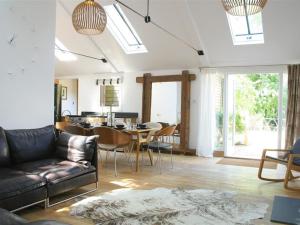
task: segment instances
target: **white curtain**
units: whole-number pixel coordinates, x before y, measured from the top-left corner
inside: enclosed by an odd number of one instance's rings
[[[217,75],[217,69],[201,69],[199,75],[200,79],[199,102],[199,117],[198,132],[197,155],[205,157],[213,157],[214,145],[215,133],[215,129],[216,125],[215,120],[216,115],[215,110],[215,94],[214,90],[215,86],[215,79]]]

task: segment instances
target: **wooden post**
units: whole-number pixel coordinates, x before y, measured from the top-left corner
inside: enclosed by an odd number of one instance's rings
[[[184,151],[185,154],[188,149],[189,149],[189,142],[190,122],[190,96],[191,84],[189,76],[189,71],[183,71],[182,74],[182,80],[181,85],[182,83],[181,98],[181,124],[180,143],[180,149]]]
[[[151,118],[151,110],[152,92],[152,87],[151,74],[149,73],[147,73],[143,75],[143,94],[142,111],[142,121],[143,123],[150,122]]]

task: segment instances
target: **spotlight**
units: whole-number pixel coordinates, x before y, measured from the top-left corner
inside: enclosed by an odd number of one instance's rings
[[[199,50],[197,51],[198,55],[203,56],[204,55],[204,51],[203,50]]]

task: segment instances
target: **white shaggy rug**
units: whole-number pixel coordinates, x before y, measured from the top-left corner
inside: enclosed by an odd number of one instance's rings
[[[234,192],[227,192],[199,189],[195,190],[173,189],[158,188],[151,190],[124,190],[117,192],[94,197],[90,197],[74,204],[71,210],[71,215],[92,219],[95,224],[108,225],[178,225],[186,224],[193,225],[222,225],[251,224],[251,220],[263,218],[268,208],[268,204],[261,202],[257,202],[241,201]]]

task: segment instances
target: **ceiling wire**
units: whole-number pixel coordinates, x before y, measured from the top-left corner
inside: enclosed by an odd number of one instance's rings
[[[160,25],[152,20],[148,22],[150,22],[151,23],[159,29],[166,33],[167,34],[171,36],[175,39],[181,42],[188,47],[197,52],[198,55],[204,55],[204,53],[203,51],[196,48],[192,45],[182,38],[181,38],[169,31],[165,28]],[[134,9],[128,5],[124,3],[119,0],[114,0],[118,3],[131,11],[137,15],[143,18],[145,18],[145,16],[141,13]],[[148,6],[147,11],[148,17],[149,15],[149,0],[148,0],[147,5]]]
[[[147,0],[147,18],[149,16],[150,6],[150,0]]]
[[[57,46],[56,45],[55,50],[58,50],[64,53],[68,53],[76,55],[83,57],[92,59],[96,60],[101,61],[104,63],[107,63],[107,60],[104,58],[99,58],[87,55],[80,53],[74,52],[67,50],[62,49]]]

